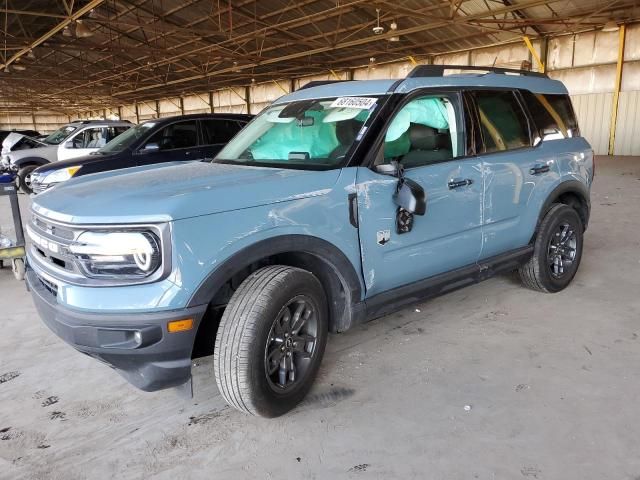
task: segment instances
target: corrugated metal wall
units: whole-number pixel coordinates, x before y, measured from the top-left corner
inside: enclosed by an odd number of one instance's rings
[[[581,134],[587,139],[593,148],[596,154],[603,155],[607,154],[609,143],[609,137],[611,121],[611,112],[613,100],[613,93],[591,93],[593,94],[572,95],[571,97],[575,112],[578,118]]]
[[[615,142],[614,151],[616,155],[640,155],[640,139],[638,138],[640,133],[640,91],[631,91],[627,92],[623,91],[620,95],[619,103],[618,118],[616,126]]]

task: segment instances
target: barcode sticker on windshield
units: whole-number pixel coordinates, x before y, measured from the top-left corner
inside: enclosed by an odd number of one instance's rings
[[[348,108],[366,110],[371,109],[376,103],[377,99],[368,97],[339,97],[331,104],[330,108]]]

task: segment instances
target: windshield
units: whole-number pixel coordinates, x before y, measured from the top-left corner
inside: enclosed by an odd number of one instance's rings
[[[146,122],[129,129],[116,137],[101,148],[97,153],[104,154],[118,153],[127,149],[137,142],[141,138],[146,135],[147,132],[156,125],[156,122]]]
[[[67,125],[60,128],[52,133],[43,140],[46,143],[52,145],[57,145],[64,141],[69,135],[74,132],[77,128],[76,126]]]
[[[268,108],[257,117],[244,129],[232,139],[216,158],[214,162],[284,167],[285,168],[334,168],[340,166],[354,143],[360,139],[364,132],[363,126],[375,108],[379,97],[341,97],[339,98],[306,100],[277,105]]]

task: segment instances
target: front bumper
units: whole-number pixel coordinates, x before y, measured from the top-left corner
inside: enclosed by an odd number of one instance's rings
[[[29,268],[26,275],[26,281],[39,314],[46,325],[63,340],[79,351],[108,364],[132,384],[144,391],[152,391],[182,385],[191,379],[191,355],[197,330],[206,309],[206,305],[178,310],[149,313],[110,314],[82,313],[64,307],[56,301],[55,287],[40,278],[33,269]],[[192,317],[195,326],[191,330],[177,333],[167,333],[167,323],[173,320],[179,320]],[[135,332],[140,332],[141,338],[140,344],[134,337]]]

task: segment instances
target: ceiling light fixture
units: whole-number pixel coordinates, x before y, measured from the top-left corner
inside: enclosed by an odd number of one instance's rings
[[[33,50],[29,50],[28,55],[27,53],[27,58],[31,60],[35,60],[36,58],[35,54],[34,54]]]
[[[22,71],[26,70],[26,67],[22,65],[14,63],[13,68],[17,71]]]
[[[613,20],[609,20],[603,25],[602,30],[604,32],[612,32],[617,31],[619,27],[618,27],[617,23]]]
[[[72,33],[70,28],[67,24],[67,26],[65,26],[62,32],[62,35],[66,37],[71,37],[72,35]]]
[[[84,24],[82,20],[77,20],[76,22],[76,26],[75,33],[77,38],[85,38],[90,37],[94,35],[94,32],[85,24]]]
[[[394,32],[398,29],[398,26],[394,19],[390,25],[390,29],[393,33]],[[393,36],[388,38],[388,41],[393,42],[399,42],[400,38],[399,36],[395,35]]]
[[[384,32],[384,28],[380,24],[380,9],[378,8],[376,9],[377,15],[377,25],[372,29],[375,36],[376,35],[380,35]]]

